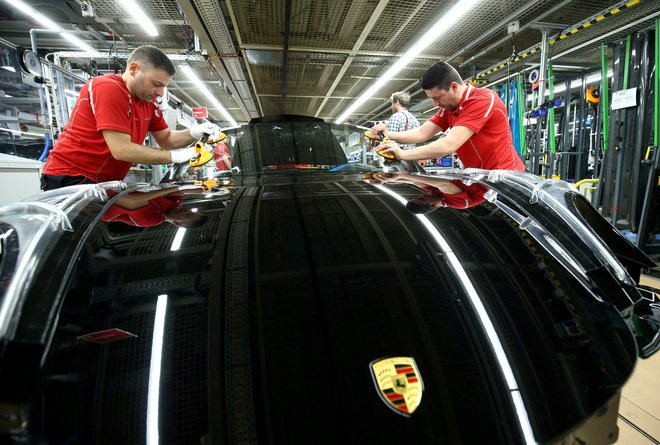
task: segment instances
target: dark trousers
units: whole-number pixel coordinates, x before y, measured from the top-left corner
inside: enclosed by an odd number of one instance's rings
[[[42,174],[41,177],[41,189],[44,191],[52,190],[68,186],[84,184],[95,184],[96,182],[89,179],[83,176],[56,176],[52,175]]]

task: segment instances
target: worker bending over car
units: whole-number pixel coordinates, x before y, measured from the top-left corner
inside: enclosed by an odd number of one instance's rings
[[[154,164],[164,164],[186,162],[196,153],[193,147],[175,150],[187,146],[204,135],[219,132],[219,128],[209,121],[177,132],[168,128],[157,100],[164,92],[175,73],[175,67],[166,55],[156,47],[145,45],[134,50],[128,58],[124,74],[108,74],[90,79],[82,88],[67,124],[60,135],[44,166],[41,182],[41,189],[49,190],[71,185],[96,183],[124,179],[133,163]],[[157,150],[143,145],[147,132],[151,133],[161,149]]]
[[[421,81],[422,87],[435,106],[441,107],[437,113],[420,127],[398,132],[388,131],[384,124],[378,124],[371,128],[371,133],[375,135],[382,133],[391,140],[382,141],[378,148],[380,153],[394,155],[397,160],[419,160],[443,157],[456,153],[465,168],[499,169],[525,171],[525,167],[514,147],[506,109],[502,101],[493,91],[464,83],[458,72],[446,62],[437,62],[426,71]],[[399,144],[416,144],[425,142],[444,130],[449,130],[446,136],[426,145],[406,150],[400,149]]]

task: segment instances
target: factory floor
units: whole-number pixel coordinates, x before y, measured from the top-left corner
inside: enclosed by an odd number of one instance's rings
[[[619,409],[618,425],[619,429],[619,438],[616,445],[651,445],[660,443],[660,351],[650,358],[645,360],[638,360],[634,373],[623,388]],[[660,278],[642,277],[640,284],[655,287],[660,294]]]

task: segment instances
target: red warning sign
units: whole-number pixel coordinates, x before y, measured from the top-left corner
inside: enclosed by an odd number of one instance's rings
[[[133,337],[137,337],[137,335],[117,328],[110,329],[82,335],[77,337],[77,339],[90,342],[99,343],[107,343],[111,342],[125,339]]]
[[[192,111],[193,118],[207,118],[208,116],[207,107],[194,107],[193,106]]]

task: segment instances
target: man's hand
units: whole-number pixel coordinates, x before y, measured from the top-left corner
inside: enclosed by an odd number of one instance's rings
[[[383,123],[379,123],[375,125],[370,129],[370,130],[372,134],[375,138],[380,139],[380,138],[379,134],[385,132],[387,128],[385,124]]]
[[[178,164],[184,162],[188,162],[196,153],[195,147],[189,147],[183,149],[170,151],[171,157],[171,163]]]
[[[401,159],[401,154],[403,151],[396,142],[392,140],[388,140],[383,142],[376,148],[377,152],[385,154],[393,154],[396,159]]]
[[[192,126],[189,131],[191,136],[195,139],[199,139],[203,137],[204,134],[211,135],[220,132],[220,127],[210,122],[205,122],[200,124]]]

